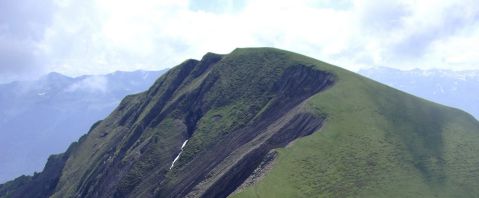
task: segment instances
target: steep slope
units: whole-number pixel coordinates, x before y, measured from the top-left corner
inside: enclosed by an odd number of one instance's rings
[[[58,73],[51,73],[37,80],[27,81],[19,81],[0,85],[0,140],[5,140],[0,145],[0,184],[22,174],[31,174],[35,171],[40,172],[50,154],[63,152],[72,141],[76,140],[82,135],[87,132],[92,123],[105,117],[119,104],[122,98],[129,94],[144,91],[165,71],[135,71],[131,72],[117,72],[104,75],[91,75],[72,78]]]
[[[85,141],[68,161],[54,196],[62,197],[75,195],[99,197],[112,196],[184,196],[193,191],[198,194],[207,193],[226,194],[235,189],[223,189],[227,192],[206,192],[217,186],[212,184],[225,180],[239,183],[270,149],[283,145],[295,138],[311,133],[319,127],[322,121],[321,117],[302,111],[299,105],[305,99],[332,84],[332,75],[289,60],[286,54],[280,54],[269,51],[260,51],[256,53],[240,50],[228,56],[208,54],[200,61],[189,60],[169,72],[154,85],[147,93],[126,98],[113,114],[92,131]],[[189,140],[181,156],[171,171],[169,169],[185,140]],[[289,123],[306,130],[280,135],[290,129]],[[242,156],[226,160],[233,155]],[[262,62],[264,66],[258,66],[257,62]],[[209,180],[203,180],[207,175]],[[237,173],[230,172],[241,170]]]
[[[398,91],[337,67],[290,52],[268,48],[236,49],[228,55],[206,54],[201,61],[187,60],[164,75],[146,92],[126,97],[110,116],[93,126],[91,131],[77,143],[73,144],[56,164],[56,168],[48,167],[35,178],[18,179],[0,187],[0,196],[63,197],[225,197],[229,195],[240,197],[369,197],[373,196],[392,197],[432,197],[471,196],[479,193],[475,188],[479,183],[478,167],[479,157],[479,123],[471,116],[458,110],[432,103]],[[38,192],[39,181],[49,185]]]
[[[470,115],[459,110],[437,104],[409,95],[373,81],[340,69],[335,69],[337,80],[334,87],[312,97],[308,103],[308,109],[314,109],[327,115],[326,124],[320,131],[297,141],[288,148],[278,150],[279,154],[273,168],[261,181],[232,197],[477,197],[479,191],[476,187],[479,183],[479,143],[479,122]]]

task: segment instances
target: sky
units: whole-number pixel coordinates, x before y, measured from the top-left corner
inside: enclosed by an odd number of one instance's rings
[[[189,58],[200,59],[206,52],[227,53],[238,47],[276,47],[300,53],[355,71],[361,68],[383,66],[405,69],[417,68],[426,69],[436,68],[458,70],[479,69],[479,2],[475,0],[392,0],[388,1],[376,0],[353,1],[349,0],[222,0],[203,1],[185,0],[0,0],[0,82],[33,78],[52,71],[72,76],[87,74],[101,74],[115,71],[150,70],[158,70],[172,67]]]

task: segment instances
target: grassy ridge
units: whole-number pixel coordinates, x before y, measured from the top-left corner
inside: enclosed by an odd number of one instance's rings
[[[310,111],[326,113],[328,117],[326,124],[319,132],[299,140],[287,148],[279,149],[279,156],[274,167],[259,183],[232,197],[473,197],[479,193],[476,187],[479,183],[479,143],[479,124],[473,117],[461,111],[429,102],[404,93],[336,67],[299,55],[290,53],[291,59],[315,65],[318,69],[331,71],[338,76],[338,81],[332,88],[313,97],[308,104]]]

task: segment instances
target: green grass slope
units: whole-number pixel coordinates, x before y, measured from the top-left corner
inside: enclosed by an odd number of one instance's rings
[[[328,64],[293,53],[283,52],[289,54],[292,59],[309,64],[315,65],[317,69],[329,71],[337,75],[337,83],[331,88],[318,94],[309,100],[307,105],[310,111],[325,113],[327,117],[325,126],[316,133],[298,140],[286,148],[278,149],[279,155],[272,168],[263,179],[254,185],[232,196],[236,198],[245,197],[450,197],[479,197],[479,132],[479,123],[470,115],[456,109],[443,106],[412,96],[363,77]]]

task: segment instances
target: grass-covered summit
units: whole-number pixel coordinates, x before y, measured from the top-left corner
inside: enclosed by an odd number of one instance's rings
[[[479,193],[479,123],[471,116],[459,110],[432,103],[396,90],[332,65],[294,53],[272,48],[240,48],[227,55],[208,53],[200,60],[187,60],[164,75],[146,92],[126,97],[110,116],[94,125],[88,134],[72,145],[66,153],[52,157],[43,172],[32,177],[21,177],[0,187],[0,197],[258,197],[473,197]]]
[[[307,108],[327,115],[325,125],[318,131],[310,136],[298,140],[288,148],[278,149],[279,155],[272,169],[263,180],[233,197],[405,197],[477,197],[479,193],[479,133],[479,122],[470,115],[462,111],[430,102],[405,93],[336,67],[299,55],[291,55],[315,65],[317,69],[334,73],[337,79],[333,87],[310,98],[307,104]]]

